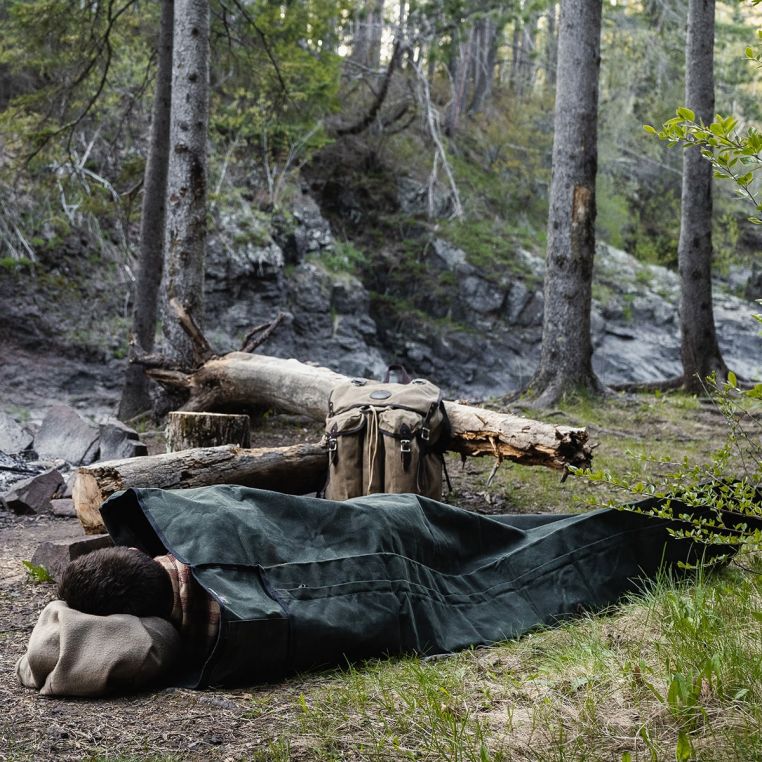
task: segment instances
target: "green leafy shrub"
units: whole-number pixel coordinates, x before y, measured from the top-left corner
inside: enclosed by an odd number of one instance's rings
[[[710,397],[727,422],[728,434],[723,444],[713,455],[709,464],[691,464],[686,456],[680,460],[641,455],[637,477],[631,469],[617,475],[606,469],[575,469],[575,473],[591,482],[609,486],[631,499],[656,498],[660,500],[657,507],[642,509],[649,515],[682,522],[683,528],[669,530],[675,537],[690,539],[700,544],[725,546],[730,549],[751,549],[762,544],[762,447],[758,434],[762,426],[762,383],[748,389],[741,389],[734,373],[730,372],[725,383],[719,384],[712,378],[707,380]],[[615,499],[605,503],[610,507],[620,507]],[[717,556],[710,563],[721,561],[725,557]]]
[[[36,584],[54,582],[53,578],[46,568],[40,565],[36,565],[29,561],[23,560],[22,564],[26,570],[31,580]]]

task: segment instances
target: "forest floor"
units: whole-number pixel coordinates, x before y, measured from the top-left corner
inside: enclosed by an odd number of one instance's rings
[[[196,691],[170,688],[117,698],[86,700],[45,698],[18,685],[14,669],[41,608],[56,595],[53,583],[33,583],[22,566],[41,541],[68,538],[82,533],[76,519],[0,516],[0,760],[85,759],[336,760],[340,759],[521,760],[581,759],[624,760],[675,758],[681,748],[687,753],[677,759],[759,759],[741,747],[748,737],[749,750],[760,749],[760,670],[727,686],[727,673],[680,665],[680,651],[665,660],[664,650],[681,626],[676,612],[689,611],[699,594],[719,621],[694,627],[702,643],[713,636],[747,638],[760,608],[760,578],[734,569],[685,589],[666,585],[603,616],[590,617],[502,645],[439,658],[379,660],[347,670],[305,674],[277,684],[234,690]],[[543,415],[550,422],[589,426],[598,467],[643,471],[639,455],[705,461],[727,434],[726,422],[714,406],[692,397],[642,395],[576,403]],[[583,511],[593,489],[574,477],[562,484],[554,471],[503,464],[488,487],[493,461],[475,458],[462,465],[455,457],[447,464],[455,489],[449,501],[482,512]],[[269,416],[255,425],[254,443],[265,445],[316,439],[318,428],[290,417]],[[762,664],[760,637],[752,636],[742,659]],[[686,695],[673,696],[674,674],[685,674]],[[751,708],[742,701],[752,695],[759,701]]]

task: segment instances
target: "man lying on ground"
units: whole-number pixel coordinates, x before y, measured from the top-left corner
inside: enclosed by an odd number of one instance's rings
[[[444,653],[505,640],[585,611],[605,608],[663,568],[674,571],[699,557],[692,542],[669,535],[677,523],[631,511],[601,510],[572,516],[552,514],[483,516],[415,495],[377,495],[336,502],[226,485],[186,490],[131,489],[111,497],[102,507],[104,523],[118,548],[97,551],[72,563],[61,581],[61,599],[46,606],[16,670],[22,683],[53,695],[91,695],[135,689],[159,682],[198,687],[247,684],[275,680],[298,671],[399,653]],[[711,547],[701,550],[716,555],[728,549]]]

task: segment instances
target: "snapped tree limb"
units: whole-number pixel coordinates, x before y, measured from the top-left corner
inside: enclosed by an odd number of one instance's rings
[[[190,397],[183,409],[189,411],[243,410],[255,407],[273,408],[287,412],[305,414],[316,420],[325,419],[329,393],[336,384],[346,381],[347,377],[326,368],[311,366],[295,360],[234,352],[221,357],[211,359],[194,372],[188,374],[168,373],[148,368],[147,374],[165,386],[189,389]],[[571,465],[583,467],[590,464],[592,456],[587,429],[549,424],[518,416],[447,401],[445,406],[451,424],[452,436],[449,449],[460,454],[473,456],[490,455],[527,465],[540,465],[561,470]]]

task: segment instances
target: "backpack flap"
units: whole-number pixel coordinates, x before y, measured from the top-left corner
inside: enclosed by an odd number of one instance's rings
[[[415,378],[410,384],[380,383],[358,378],[335,386],[329,398],[329,415],[326,422],[326,437],[329,454],[329,476],[325,494],[330,499],[341,500],[377,492],[399,493],[410,492],[442,499],[442,451],[445,447],[449,428],[439,388],[427,380]]]
[[[416,411],[425,416],[431,408],[432,403],[437,404],[441,401],[441,393],[438,387],[425,379],[415,379],[409,384],[384,383],[368,381],[364,379],[354,379],[350,381],[337,385],[331,393],[329,400],[329,417],[357,407],[370,406],[380,408],[401,408]]]
[[[442,491],[441,486],[442,468],[440,456],[430,450],[430,439],[439,436],[439,432],[431,427],[428,410],[426,416],[414,411],[397,408],[382,411],[379,415],[379,427],[384,443],[384,491],[391,493],[411,492],[441,499]]]

